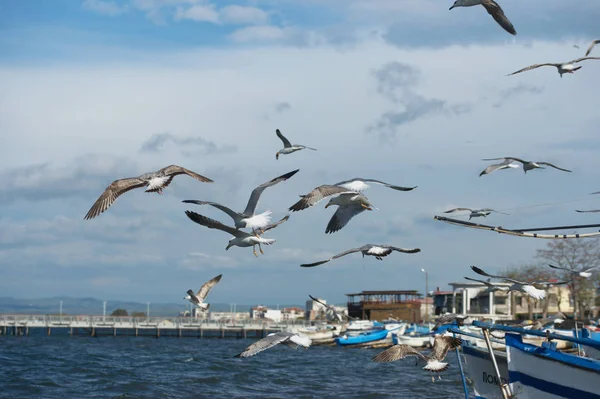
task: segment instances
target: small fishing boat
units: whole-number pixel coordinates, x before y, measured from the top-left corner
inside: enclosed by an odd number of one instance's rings
[[[354,320],[349,323],[347,327],[347,331],[363,331],[377,329],[381,329],[383,328],[383,324],[376,321],[366,320]]]
[[[369,343],[373,343],[377,341],[386,339],[389,330],[383,329],[377,329],[379,330],[374,330],[362,332],[356,335],[352,336],[345,335],[340,337],[336,337],[335,341],[338,346],[356,345]]]
[[[426,333],[427,334],[418,334],[410,335],[406,334],[402,335],[392,333],[392,342],[395,344],[405,344],[417,348],[431,346],[430,339],[430,334]]]

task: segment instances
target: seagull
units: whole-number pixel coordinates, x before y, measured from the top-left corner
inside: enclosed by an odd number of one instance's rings
[[[452,313],[448,313],[441,316],[436,319],[436,323],[432,329],[433,332],[442,325],[447,324],[452,324],[455,320],[457,326],[461,326],[465,324],[465,323],[469,324],[473,322],[470,316],[462,316]]]
[[[199,181],[212,184],[213,180],[177,165],[171,165],[157,171],[144,174],[137,177],[127,178],[115,180],[109,185],[92,206],[84,218],[84,220],[95,218],[110,207],[118,197],[126,192],[136,188],[147,187],[145,192],[156,192],[162,195],[164,188],[168,186],[176,175],[185,174]]]
[[[297,151],[304,149],[308,149],[316,151],[318,151],[314,148],[309,147],[302,145],[300,145],[296,144],[292,145],[287,138],[283,136],[279,129],[276,129],[276,134],[282,141],[284,145],[284,148],[276,153],[276,160],[278,159],[280,154],[290,154]]]
[[[476,273],[488,277],[502,279],[513,284],[509,287],[508,291],[517,291],[525,293],[535,299],[541,299],[545,298],[546,294],[545,290],[538,289],[534,286],[535,282],[530,283],[517,280],[502,276],[498,276],[489,274],[479,268],[475,266],[471,266],[472,270]]]
[[[600,212],[600,209],[596,209],[594,210],[575,210],[576,212],[583,213],[595,213]]]
[[[333,305],[328,304],[324,303],[318,299],[309,294],[309,297],[314,301],[320,304],[326,308],[327,310],[333,314],[335,319],[340,323],[344,322],[343,321],[343,318],[341,314],[337,311]]]
[[[480,209],[462,208],[454,208],[444,212],[445,213],[450,213],[458,211],[470,211],[469,220],[474,217],[487,217],[492,212],[501,213],[499,214],[509,215],[506,213],[500,212],[493,209],[487,208]]]
[[[591,60],[595,59],[599,61],[600,57],[582,57],[571,61],[563,63],[551,63],[535,64],[509,74],[505,76],[515,75],[516,74],[534,69],[544,66],[552,66],[556,67],[561,78],[563,74],[568,73],[573,73],[578,70],[582,68],[582,66],[575,66],[574,64],[578,63],[585,60]]]
[[[336,183],[335,186],[339,186],[357,192],[361,192],[371,187],[366,183],[373,183],[377,184],[382,185],[389,188],[400,191],[410,191],[418,187],[417,186],[411,187],[406,187],[394,185],[378,180],[373,179],[361,178],[355,178]]]
[[[505,15],[501,7],[495,1],[491,0],[458,0],[448,9],[451,10],[456,7],[467,7],[479,5],[482,5],[486,10],[503,29],[512,35],[516,35],[517,33],[514,27],[510,21]]]
[[[585,54],[586,58],[589,55],[596,44],[600,43],[600,39],[596,39],[598,40],[593,40],[589,47],[588,48]]]
[[[218,229],[229,233],[233,235],[225,249],[228,250],[231,246],[246,247],[253,246],[253,255],[258,256],[255,250],[255,246],[258,245],[261,253],[264,254],[260,244],[271,245],[277,240],[273,239],[265,239],[254,233],[247,233],[225,225],[217,221],[191,211],[185,211],[186,215],[194,222],[212,229]]]
[[[481,159],[485,161],[498,160],[504,160],[502,163],[488,166],[485,170],[480,173],[480,176],[491,173],[499,169],[503,169],[507,167],[515,168],[519,166],[507,166],[517,162],[521,163],[525,174],[527,171],[539,168],[544,169],[543,165],[549,166],[562,171],[569,172],[573,172],[570,170],[561,168],[557,166],[547,162],[537,161],[526,161],[519,158],[513,157],[500,157],[502,158],[497,158]]]
[[[280,332],[272,333],[248,346],[244,351],[236,355],[237,358],[245,358],[253,356],[260,352],[273,347],[278,344],[283,344],[292,348],[297,349],[300,345],[306,349],[311,345],[312,341],[308,337],[297,334],[281,331]]]
[[[366,210],[373,210],[372,205],[366,196],[360,193],[335,185],[323,185],[314,189],[309,193],[305,195],[300,195],[301,199],[288,209],[294,212],[303,210],[316,204],[325,198],[336,194],[336,197],[330,199],[325,208],[334,205],[338,205],[338,209],[331,218],[326,229],[326,234],[336,232],[342,228],[356,215]]]
[[[555,324],[562,324],[567,318],[562,312],[558,312],[553,317],[543,318],[539,319],[534,322],[525,322],[515,325],[517,327],[522,327],[531,326],[531,330],[541,330],[547,324],[551,322]]]
[[[552,265],[553,264],[549,264],[549,267],[556,269],[563,270],[567,271],[573,275],[577,275],[584,278],[589,279],[587,278],[591,277],[593,271],[600,269],[600,265],[596,266],[588,267],[581,270],[570,269],[570,268]]]
[[[192,200],[183,200],[184,203],[192,203],[200,205],[210,205],[228,214],[234,221],[236,229],[245,228],[250,228],[254,229],[263,227],[270,222],[270,217],[271,211],[267,211],[261,214],[255,215],[255,211],[262,193],[267,188],[273,186],[288,179],[298,172],[299,168],[295,170],[275,178],[260,185],[253,190],[251,194],[246,207],[244,211],[240,213],[233,210],[225,206],[215,202]]]
[[[307,264],[301,264],[301,267],[312,267],[320,265],[341,257],[351,253],[362,252],[363,259],[365,255],[372,256],[379,260],[395,251],[406,253],[417,253],[421,251],[419,248],[409,249],[402,248],[386,245],[382,245],[366,244],[361,247],[350,249],[338,254],[331,257],[325,260]]]
[[[462,339],[449,336],[438,335],[434,339],[434,343],[430,353],[426,355],[409,345],[403,344],[397,344],[385,350],[372,358],[373,362],[391,362],[399,360],[409,356],[415,356],[427,363],[422,369],[437,373],[447,370],[450,367],[448,363],[441,361],[445,359],[448,350],[456,348],[462,344]],[[432,375],[432,382],[435,381]]]
[[[500,291],[503,291],[508,292],[510,288],[509,286],[503,286],[496,284],[491,283],[488,281],[481,280],[468,277],[464,277],[465,279],[481,283],[487,286],[486,290],[482,291],[485,293]]]
[[[202,285],[202,286],[196,294],[190,288],[187,292],[188,295],[183,298],[187,300],[199,308],[204,312],[209,310],[210,304],[203,302],[212,288],[221,280],[223,274],[219,274],[219,275],[210,280]]]

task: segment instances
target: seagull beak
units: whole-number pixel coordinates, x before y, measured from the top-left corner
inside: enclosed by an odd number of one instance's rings
[[[369,205],[363,204],[361,202],[361,206],[366,209],[368,210],[372,210],[372,207],[368,206]]]

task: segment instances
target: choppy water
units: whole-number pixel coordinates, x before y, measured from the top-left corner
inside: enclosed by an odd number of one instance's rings
[[[416,367],[414,358],[391,363],[377,364],[369,360],[382,349],[363,349],[332,347],[314,347],[296,350],[285,347],[276,347],[247,359],[232,358],[255,340],[247,339],[213,339],[129,337],[104,337],[32,336],[24,337],[2,336],[0,340],[0,398],[10,398],[238,398],[460,398],[464,395],[455,353],[449,353],[450,369],[441,375],[443,380],[432,383],[429,374]]]

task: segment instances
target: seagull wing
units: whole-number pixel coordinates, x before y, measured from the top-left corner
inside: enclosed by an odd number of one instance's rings
[[[570,63],[578,63],[585,60],[600,60],[600,57],[583,57],[576,59],[569,62]]]
[[[346,255],[352,253],[358,252],[366,248],[364,247],[358,247],[360,248],[355,248],[347,250],[343,252],[333,256],[325,260],[307,264],[301,264],[301,267],[312,267],[317,266]],[[328,227],[329,229],[329,224]]]
[[[187,203],[191,203],[199,205],[210,205],[216,208],[221,210],[229,215],[234,221],[241,216],[240,214],[225,206],[218,203],[208,201],[190,200],[184,200],[181,202]]]
[[[394,185],[381,181],[374,179],[357,178],[353,178],[348,180],[337,183],[334,185],[344,187],[350,190],[357,191],[362,191],[368,188],[368,185],[365,183],[373,183],[385,186],[392,189],[400,191],[410,191],[416,188],[418,186],[410,187],[406,187]]]
[[[352,204],[345,206],[339,206],[338,208],[331,218],[327,226],[326,230],[326,234],[331,233],[338,231],[344,227],[353,217],[365,211],[365,208],[358,204]]]
[[[89,210],[84,219],[85,220],[94,218],[109,208],[119,196],[133,189],[143,187],[147,184],[147,182],[137,177],[133,178],[126,178],[113,181],[105,190],[96,201]]]
[[[549,264],[547,265],[551,268],[562,270],[565,270],[571,272],[576,272],[575,270],[564,267],[552,265],[553,264]]]
[[[475,279],[468,277],[463,277],[466,279],[472,281],[474,281],[482,283],[489,287],[493,287],[495,286],[494,284],[487,281],[476,279]]]
[[[288,148],[292,146],[289,140],[285,137],[283,135],[278,128],[277,130],[276,128],[276,134],[282,141],[284,145],[284,148]]]
[[[491,0],[482,0],[481,4],[500,26],[509,33],[515,36],[517,33],[514,27],[510,21],[505,15],[502,9],[495,1]]]
[[[504,162],[511,163],[515,161],[523,164],[527,162],[526,161],[519,158],[513,157],[501,157],[497,158],[493,158],[481,159],[485,161],[500,160],[504,160]]]
[[[257,341],[250,345],[242,352],[234,357],[239,357],[244,358],[256,355],[260,352],[270,348],[289,339],[292,334],[284,332],[278,332],[268,336]]]
[[[208,281],[204,284],[202,286],[196,295],[200,298],[204,300],[212,288],[221,280],[223,274],[219,274],[219,275]]]
[[[407,253],[416,253],[421,252],[420,248],[402,248],[393,246],[385,245],[377,245],[377,247],[385,248],[393,250],[398,252]]]
[[[586,268],[581,270],[581,272],[589,272],[600,268],[600,265],[596,266],[594,266]]]
[[[453,313],[449,313],[441,316],[436,319],[436,323],[432,329],[433,330],[435,330],[442,325],[453,321],[456,319],[457,315]],[[434,344],[435,346],[435,341]]]
[[[510,165],[515,161],[521,162],[524,163],[524,162],[516,159],[510,158],[496,158],[499,159],[504,159],[504,161],[500,163],[490,165],[483,170],[480,174],[479,176],[486,175],[484,174],[489,174],[497,170],[504,169],[512,167],[514,167]],[[495,159],[483,159],[486,160],[497,160]]]
[[[600,209],[595,209],[597,210],[575,210],[576,212],[583,213],[595,213],[600,212]]]
[[[546,295],[546,294],[545,290],[538,289],[533,286],[534,285],[532,285],[526,284],[522,285],[522,290],[533,298],[536,299],[543,299]]]
[[[300,200],[289,208],[290,211],[299,211],[307,208],[316,204],[325,198],[332,195],[346,193],[355,192],[342,187],[334,185],[322,185],[317,187],[307,194],[303,196]]]
[[[209,183],[213,182],[213,180],[182,167],[177,165],[171,165],[161,169],[156,173],[162,173],[168,176],[174,176],[182,174],[185,174],[199,181]]]
[[[217,221],[196,213],[191,211],[185,211],[186,215],[194,222],[209,228],[214,229],[218,229],[231,234],[237,237],[242,238],[248,236],[248,233],[241,231],[229,226],[227,226]]]
[[[502,276],[492,275],[487,273],[481,269],[475,266],[471,266],[472,270],[476,273],[482,275],[493,278],[503,279],[510,282],[520,284],[527,284],[527,283]]]
[[[391,362],[399,360],[404,358],[408,356],[416,356],[424,360],[428,360],[426,356],[416,349],[408,345],[404,344],[397,344],[385,350],[372,358],[372,361],[377,362]]]
[[[567,169],[561,168],[548,162],[535,162],[539,165],[546,165],[557,169],[563,171],[568,172],[572,172],[572,171]]]
[[[262,231],[260,232],[265,232],[277,227],[279,225],[283,223],[288,220],[290,216],[288,214],[278,221],[274,223],[269,224],[260,229]]]
[[[522,69],[509,74],[507,76],[515,75],[516,74],[534,69],[544,66],[553,66],[558,68],[560,65],[561,64],[551,63],[544,63],[542,64],[537,64],[531,65]]]
[[[190,289],[187,292],[187,293],[190,297],[193,302],[197,304],[199,303],[198,298],[197,298],[195,293]]]
[[[506,215],[510,215],[507,213],[502,212],[489,208],[482,208],[484,209],[480,209],[479,211],[486,212],[493,212]]]
[[[455,208],[442,212],[445,213],[450,213],[458,211],[468,211],[473,212],[473,210],[469,208],[465,208],[459,207],[460,208]]]
[[[586,51],[585,56],[587,57],[589,55],[596,44],[600,43],[600,39],[592,41],[592,42]]]
[[[253,215],[258,204],[261,195],[263,191],[267,188],[275,185],[288,179],[297,173],[299,169],[295,170],[275,178],[260,185],[253,190],[247,204],[246,208],[243,213],[248,216]]]
[[[462,339],[449,336],[437,335],[434,340],[434,344],[431,352],[428,357],[441,361],[446,357],[447,352],[451,349],[455,349],[462,344]]]

